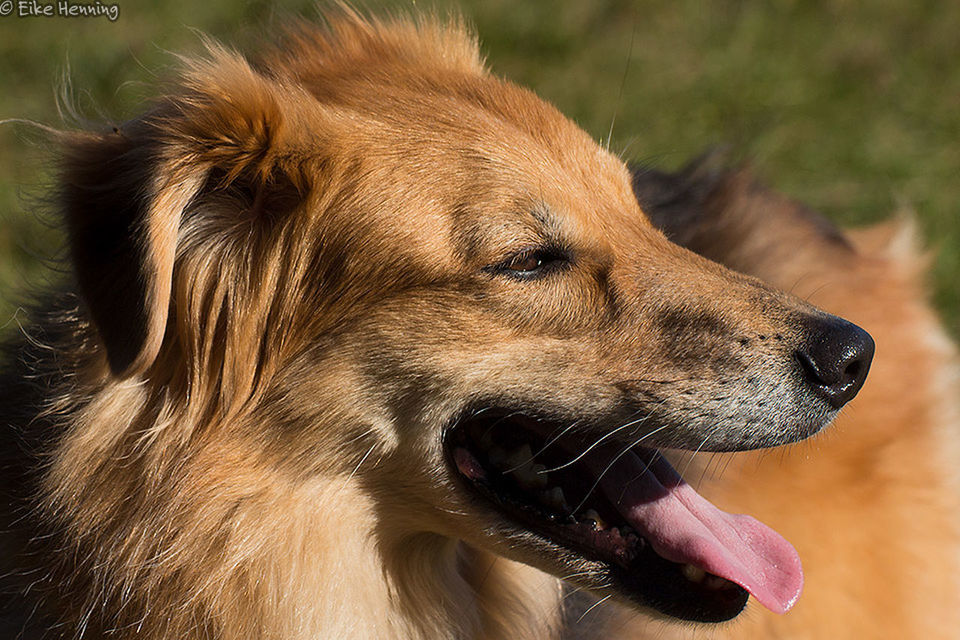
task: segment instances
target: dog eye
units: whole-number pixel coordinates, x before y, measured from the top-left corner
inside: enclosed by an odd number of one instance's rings
[[[496,271],[512,277],[525,278],[532,278],[541,275],[551,268],[561,264],[567,259],[560,252],[544,249],[530,249],[517,253],[495,267]]]
[[[505,267],[507,270],[519,273],[525,273],[534,271],[542,266],[544,262],[544,257],[542,253],[538,252],[526,252],[514,257]]]

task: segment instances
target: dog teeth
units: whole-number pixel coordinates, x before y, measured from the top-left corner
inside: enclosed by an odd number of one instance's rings
[[[527,468],[522,468],[513,472],[512,474],[520,486],[526,489],[541,489],[547,486],[547,480],[543,475],[539,475]]]
[[[731,583],[724,578],[708,573],[703,569],[691,564],[684,564],[681,569],[684,576],[689,581],[697,584],[701,584],[706,588],[712,590],[718,590],[726,588]]]
[[[548,506],[562,512],[567,510],[567,506],[562,488],[554,486],[547,490],[542,492],[541,495],[543,502]]]
[[[685,578],[690,581],[698,584],[704,581],[707,575],[704,569],[688,563],[683,565],[681,570]]]
[[[498,468],[504,468],[507,464],[508,455],[504,450],[496,446],[489,447],[489,453],[488,457],[491,464]]]
[[[719,576],[713,575],[707,575],[704,581],[704,586],[709,589],[714,590],[719,590],[725,588],[730,584],[729,581]]]
[[[546,487],[548,483],[547,475],[543,472],[547,468],[543,465],[529,463],[516,469],[511,473],[520,486],[526,489],[542,489]]]
[[[532,463],[533,455],[531,447],[527,444],[524,444],[514,449],[507,457],[506,461],[509,468],[521,469],[529,467]]]

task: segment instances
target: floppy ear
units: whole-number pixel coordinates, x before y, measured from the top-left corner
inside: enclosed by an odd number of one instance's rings
[[[300,159],[282,139],[286,127],[272,81],[254,72],[244,58],[211,45],[210,59],[190,63],[173,95],[163,100],[151,114],[103,134],[66,134],[61,196],[75,271],[81,294],[105,347],[112,373],[123,378],[145,371],[157,357],[165,334],[181,218],[189,206],[207,189],[241,188],[253,192],[255,201],[263,202],[264,190],[292,182],[279,175]]]
[[[191,173],[181,171],[181,175],[163,165],[157,141],[150,139],[143,125],[134,123],[129,133],[116,130],[104,135],[80,134],[69,139],[63,171],[62,203],[67,225],[71,254],[79,287],[93,321],[106,347],[109,363],[114,374],[125,377],[142,371],[154,360],[162,342],[167,316],[180,215],[200,188],[206,176],[201,166]]]

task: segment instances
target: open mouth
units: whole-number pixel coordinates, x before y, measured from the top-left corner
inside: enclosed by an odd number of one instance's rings
[[[741,613],[750,595],[771,610],[782,614],[794,604],[804,582],[799,560],[792,546],[778,534],[751,517],[724,513],[698,494],[657,451],[579,431],[576,424],[553,422],[510,411],[487,409],[460,420],[446,433],[445,446],[451,464],[469,487],[515,524],[586,559],[606,564],[606,577],[629,599],[676,618],[704,622],[721,622]]]

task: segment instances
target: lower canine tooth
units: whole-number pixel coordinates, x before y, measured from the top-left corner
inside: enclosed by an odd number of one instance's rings
[[[713,575],[708,575],[704,581],[704,586],[712,590],[718,590],[726,587],[729,583],[727,580],[721,577]]]
[[[507,457],[507,461],[511,468],[527,468],[531,463],[533,458],[533,454],[529,444],[523,444],[512,451]]]
[[[516,469],[513,474],[518,483],[526,489],[541,489],[547,486],[548,480],[546,474],[541,473],[537,473],[537,468],[546,469],[543,465],[536,464],[531,466],[527,465]]]
[[[558,510],[562,510],[566,503],[564,494],[562,488],[558,487],[552,487],[541,494],[545,503],[550,506]]]
[[[706,578],[706,571],[699,567],[688,563],[683,565],[682,572],[686,579],[695,583],[700,583]]]

